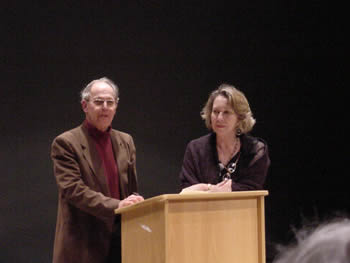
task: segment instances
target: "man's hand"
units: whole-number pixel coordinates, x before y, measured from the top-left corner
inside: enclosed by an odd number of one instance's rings
[[[135,194],[133,194],[124,199],[120,201],[118,208],[120,208],[128,206],[145,200],[144,199],[142,196]]]

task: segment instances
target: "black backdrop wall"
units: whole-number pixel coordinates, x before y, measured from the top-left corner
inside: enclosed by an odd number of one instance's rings
[[[186,144],[191,140],[208,132],[198,115],[210,92],[223,82],[234,84],[244,92],[249,100],[257,122],[252,134],[263,138],[268,142],[272,164],[266,186],[270,194],[266,200],[266,218],[268,243],[285,243],[291,239],[290,225],[300,225],[303,217],[312,218],[316,216],[323,219],[338,213],[348,213],[349,192],[345,183],[347,156],[347,144],[345,128],[345,62],[348,58],[344,44],[345,18],[341,6],[330,6],[315,0],[302,5],[294,3],[283,3],[215,1],[104,1],[100,0],[51,3],[1,4],[1,85],[0,108],[1,116],[0,157],[2,170],[0,180],[0,262],[51,262],[57,203],[57,191],[49,155],[51,140],[61,132],[79,125],[84,117],[79,105],[79,90],[93,79],[106,76],[114,80],[121,89],[121,100],[113,127],[132,134],[137,148],[137,165],[141,192],[146,198],[165,193],[179,192],[178,176]]]

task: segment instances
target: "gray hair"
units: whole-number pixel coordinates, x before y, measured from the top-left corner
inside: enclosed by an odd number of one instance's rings
[[[118,87],[113,81],[106,77],[102,77],[102,78],[91,81],[86,87],[84,87],[80,93],[81,101],[85,101],[89,100],[90,96],[90,92],[93,85],[98,82],[103,82],[111,86],[115,94],[115,98],[116,100],[119,96],[119,89]]]
[[[332,222],[321,224],[310,232],[300,229],[296,236],[297,242],[296,244],[283,249],[281,252],[273,262],[278,263],[346,263],[350,262],[350,220],[345,218],[331,221]]]

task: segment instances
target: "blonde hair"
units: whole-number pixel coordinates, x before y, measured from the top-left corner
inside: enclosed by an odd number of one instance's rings
[[[220,95],[226,98],[233,111],[238,115],[239,123],[238,122],[237,133],[238,135],[247,133],[251,131],[256,121],[253,117],[253,115],[249,105],[248,101],[243,93],[232,85],[226,84],[222,84],[210,94],[208,99],[200,114],[202,118],[205,122],[206,126],[209,130],[212,130],[211,116],[214,100]]]

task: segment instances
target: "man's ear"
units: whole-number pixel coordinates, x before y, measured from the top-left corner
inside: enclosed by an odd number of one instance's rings
[[[86,101],[84,99],[81,103],[83,111],[86,113],[87,112],[87,108],[88,106]]]

